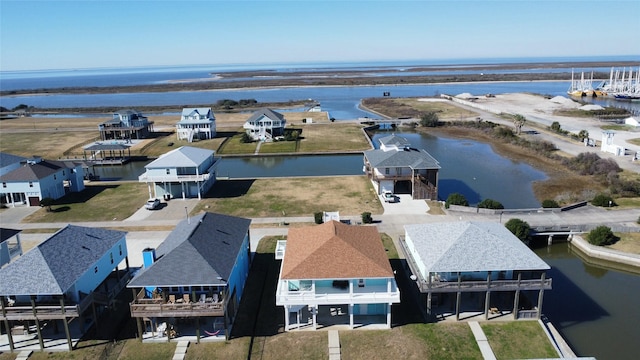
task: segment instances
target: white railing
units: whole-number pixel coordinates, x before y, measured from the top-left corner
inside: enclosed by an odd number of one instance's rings
[[[298,304],[302,303],[309,304],[332,304],[340,302],[349,303],[379,303],[400,302],[400,294],[397,285],[393,284],[389,292],[385,286],[370,286],[359,288],[354,287],[353,292],[351,292],[347,289],[344,290],[331,287],[324,287],[316,288],[315,291],[291,291],[283,290],[279,284],[276,293],[277,304],[281,305],[288,304]]]
[[[139,176],[139,181],[144,182],[184,182],[207,181],[211,175],[208,173],[197,175],[164,175],[150,176],[145,173]]]

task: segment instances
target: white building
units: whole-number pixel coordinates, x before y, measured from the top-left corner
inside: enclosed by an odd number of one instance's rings
[[[270,141],[275,137],[284,135],[284,129],[286,125],[286,121],[283,115],[277,112],[267,108],[263,108],[258,110],[247,120],[243,126],[246,132],[253,140],[266,141]]]
[[[182,111],[181,120],[176,125],[176,131],[178,140],[186,140],[191,143],[195,139],[201,139],[199,140],[215,138],[216,133],[216,128],[215,117],[211,108],[184,108]]]
[[[614,144],[613,139],[616,132],[608,130],[602,132],[601,152],[604,152],[613,154],[617,156],[625,156],[625,148],[621,146]]]
[[[183,146],[162,155],[157,159],[145,166],[146,172],[139,176],[139,182],[144,182],[148,184],[150,198],[169,196],[173,198],[180,197],[184,199],[190,197],[198,197],[198,199],[209,190],[216,180],[216,170],[219,160],[213,156],[215,151],[187,146]]]
[[[68,192],[81,192],[84,188],[84,171],[80,163],[45,160],[39,157],[35,157],[21,162],[20,166],[0,176],[2,202],[8,204],[13,207],[17,205],[40,206],[40,201],[45,198],[59,199]]]

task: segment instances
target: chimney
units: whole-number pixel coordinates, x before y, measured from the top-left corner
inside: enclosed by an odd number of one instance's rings
[[[156,253],[154,248],[145,248],[142,253],[143,259],[143,264],[144,268],[147,268],[153,264],[156,260]]]

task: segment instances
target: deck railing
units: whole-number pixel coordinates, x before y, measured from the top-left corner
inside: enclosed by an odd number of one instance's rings
[[[131,316],[136,317],[185,317],[208,316],[224,316],[224,302],[201,302],[179,303],[168,303],[161,299],[135,299],[130,305]]]

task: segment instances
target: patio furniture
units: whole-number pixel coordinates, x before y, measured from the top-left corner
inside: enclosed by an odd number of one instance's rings
[[[219,301],[219,297],[217,293],[215,294],[213,294],[212,300],[215,304],[216,303]]]
[[[189,294],[183,294],[183,302],[187,304],[190,303],[190,298]]]
[[[206,301],[206,294],[202,294],[201,293],[199,302],[201,303],[205,303]]]
[[[169,298],[168,303],[176,303],[176,296],[172,294],[168,296],[170,297]]]

